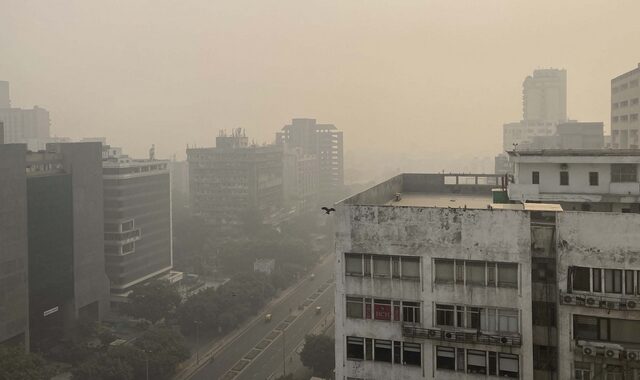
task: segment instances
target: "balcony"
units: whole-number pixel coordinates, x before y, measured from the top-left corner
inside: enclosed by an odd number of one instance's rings
[[[487,334],[480,331],[474,332],[469,332],[453,330],[444,330],[436,328],[425,328],[412,325],[402,325],[402,333],[404,337],[441,341],[452,342],[471,343],[500,346],[521,347],[521,334]]]
[[[625,297],[606,296],[598,294],[590,293],[585,294],[581,293],[569,293],[561,291],[560,294],[560,304],[567,305],[582,306],[592,308],[596,308],[610,310],[635,311],[640,311],[640,299],[631,296]]]
[[[611,194],[622,195],[629,195],[636,196],[640,195],[640,183],[636,182],[612,182],[609,189]]]

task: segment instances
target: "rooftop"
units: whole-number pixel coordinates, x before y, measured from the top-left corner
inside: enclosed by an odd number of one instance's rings
[[[491,194],[451,194],[425,193],[415,192],[413,193],[402,193],[399,200],[393,199],[389,200],[385,205],[396,206],[425,207],[450,208],[486,209],[492,202],[492,198]]]
[[[545,156],[549,157],[566,156],[586,156],[590,157],[609,156],[617,157],[624,156],[640,156],[640,150],[636,149],[545,149],[541,150],[534,150],[512,151],[506,152],[511,156]]]

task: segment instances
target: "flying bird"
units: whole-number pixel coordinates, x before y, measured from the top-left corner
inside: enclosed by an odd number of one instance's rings
[[[331,208],[323,207],[320,209],[324,210],[327,215],[330,214],[330,213],[335,211],[335,208]]]

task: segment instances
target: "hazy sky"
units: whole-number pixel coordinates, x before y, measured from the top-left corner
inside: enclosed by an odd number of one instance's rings
[[[312,117],[344,129],[347,150],[394,151],[412,150],[412,154],[465,150],[472,154],[491,154],[500,150],[502,123],[521,119],[521,82],[534,68],[555,67],[568,69],[568,109],[570,118],[609,123],[610,78],[636,67],[640,59],[640,0],[435,0],[323,0],[319,1],[109,0],[0,0],[0,80],[11,81],[13,106],[41,105],[51,112],[53,134],[73,137],[100,136],[136,155],[146,154],[148,146],[154,142],[159,156],[183,155],[187,142],[210,147],[219,128],[242,127],[259,142],[273,140],[273,134],[293,117]]]

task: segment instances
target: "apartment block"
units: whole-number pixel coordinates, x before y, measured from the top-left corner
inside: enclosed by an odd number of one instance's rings
[[[565,69],[537,69],[523,81],[523,120],[548,120],[563,121],[567,119],[567,110],[566,106],[567,98],[567,74]]]
[[[267,220],[275,217],[282,207],[283,199],[283,147],[274,145],[261,145],[249,144],[248,138],[243,130],[235,128],[230,135],[222,130],[216,140],[216,148],[191,148],[187,150],[189,173],[189,200],[191,209],[205,219],[208,223],[218,225],[236,225],[241,223],[243,218],[257,213]]]
[[[301,148],[297,148],[289,149],[285,144],[284,149],[283,177],[284,199],[286,205],[292,207],[297,211],[309,211],[317,209],[319,195],[318,191],[319,183],[319,163],[315,155],[305,154]]]
[[[276,144],[285,145],[290,148],[301,148],[304,154],[314,155],[318,161],[318,193],[320,197],[320,202],[334,202],[342,190],[344,183],[344,163],[343,132],[339,130],[332,124],[318,124],[315,119],[304,119],[300,118],[292,120],[291,124],[284,126],[280,132],[276,133]]]
[[[112,302],[123,302],[130,292],[133,286],[149,279],[167,275],[172,268],[172,239],[170,174],[167,160],[159,160],[152,157],[145,159],[134,159],[122,153],[121,149],[104,145],[102,160],[104,195],[104,248],[106,264],[106,272],[110,280]]]
[[[0,122],[4,122],[4,139],[5,143],[24,143],[28,145],[28,149],[35,151],[45,149],[46,143],[51,142],[50,135],[50,120],[49,113],[46,109],[36,106],[31,109],[26,109],[11,107],[9,82],[4,81],[0,81]]]
[[[640,122],[639,118],[640,110],[640,63],[637,68],[616,77],[611,80],[611,117],[612,147],[620,149],[638,149],[640,143],[639,138]]]

